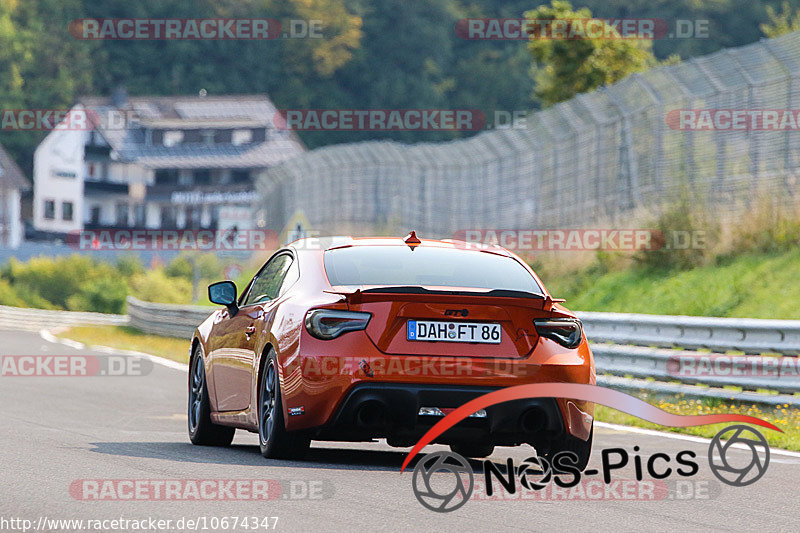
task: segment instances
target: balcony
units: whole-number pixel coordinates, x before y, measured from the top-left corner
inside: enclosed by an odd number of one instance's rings
[[[101,180],[86,178],[84,182],[84,192],[86,195],[101,194],[120,194],[127,195],[129,191],[129,185],[126,183],[114,182],[106,180]]]

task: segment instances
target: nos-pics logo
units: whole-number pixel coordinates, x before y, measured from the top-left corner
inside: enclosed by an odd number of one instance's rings
[[[452,452],[441,451],[425,455],[418,463],[413,470],[412,485],[415,496],[423,506],[433,511],[442,513],[454,511],[464,505],[472,496],[475,485],[474,472],[469,462],[462,456]],[[708,460],[711,471],[719,480],[730,486],[741,487],[757,482],[766,472],[770,458],[769,446],[761,433],[745,425],[733,425],[722,430],[711,440],[708,450]],[[611,480],[611,470],[621,467],[622,463],[609,464],[604,455],[603,472],[588,470],[584,473],[574,468],[567,468],[568,483],[558,479],[565,472],[560,468],[556,473],[545,457],[527,458],[516,472],[522,486],[529,490],[542,490],[553,480],[561,486],[572,486],[579,483],[582,474],[601,473],[607,484]],[[491,483],[489,472],[496,471],[495,465],[489,460],[483,462],[488,491]],[[540,479],[532,483],[527,477],[534,472],[528,467],[529,463],[535,464],[541,473]],[[688,466],[694,466],[691,473],[682,475],[697,474],[697,464],[681,463]],[[744,450],[746,453],[731,453],[731,449]],[[684,452],[694,457],[694,452]],[[509,459],[509,468],[514,462]]]

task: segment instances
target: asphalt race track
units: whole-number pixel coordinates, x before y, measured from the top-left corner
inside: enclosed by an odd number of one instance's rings
[[[259,454],[256,435],[238,431],[232,448],[219,449],[192,446],[185,431],[186,372],[157,364],[144,376],[106,377],[30,377],[0,376],[0,465],[0,530],[15,530],[8,519],[28,519],[36,527],[53,519],[124,519],[205,520],[206,530],[224,530],[221,517],[277,517],[276,531],[666,531],[800,531],[797,489],[800,476],[800,455],[773,454],[768,470],[761,479],[748,487],[725,486],[714,477],[706,459],[708,444],[603,428],[595,428],[595,451],[589,468],[600,468],[600,449],[639,446],[643,458],[660,451],[673,457],[681,450],[696,450],[700,472],[692,478],[668,477],[668,492],[656,499],[622,499],[618,487],[600,498],[569,500],[561,496],[537,500],[506,496],[508,501],[477,499],[450,513],[437,513],[424,508],[413,495],[411,470],[399,473],[406,452],[380,444],[344,444],[316,442],[304,461],[268,461]],[[250,499],[198,501],[148,498],[86,501],[78,488],[84,480],[275,480],[281,484],[274,500],[257,502]],[[51,343],[34,333],[0,332],[0,355],[71,354],[104,354]],[[503,465],[509,456],[520,462],[531,454],[530,448],[498,448],[491,459]],[[620,479],[633,479],[631,465],[618,473]],[[745,461],[751,452],[735,450]],[[447,449],[436,445],[425,451]],[[479,472],[482,463],[472,462]]]

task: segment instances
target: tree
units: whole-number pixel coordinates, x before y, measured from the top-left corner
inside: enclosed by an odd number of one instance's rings
[[[82,12],[80,0],[0,0],[0,70],[5,74],[0,80],[0,109],[62,109],[69,106],[77,94],[86,93],[91,85],[92,64],[89,56],[97,46],[73,39],[68,32],[68,21],[80,17]],[[34,148],[47,132],[40,131],[3,131],[0,140],[28,175],[32,174],[32,156]]]
[[[553,27],[538,23],[529,25],[530,40],[527,47],[536,62],[532,72],[535,83],[534,96],[546,107],[571,98],[577,94],[587,92],[616,82],[632,73],[646,70],[657,63],[652,51],[652,40],[621,38],[620,33],[613,27],[598,19],[590,31],[585,19],[592,19],[591,11],[585,7],[573,12],[571,4],[565,0],[553,0],[551,5],[542,5],[524,14],[527,21],[572,21],[567,26],[566,39],[552,31]],[[603,31],[597,30],[599,24]]]
[[[771,38],[777,37],[795,31],[800,30],[800,8],[792,12],[789,1],[784,1],[781,6],[781,12],[778,14],[772,6],[766,6],[766,11],[769,22],[763,23],[758,27],[766,37]]]

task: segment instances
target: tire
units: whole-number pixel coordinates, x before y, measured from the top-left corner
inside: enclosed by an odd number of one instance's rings
[[[484,458],[490,456],[493,452],[495,447],[491,444],[477,443],[456,443],[449,445],[452,452],[468,458]]]
[[[191,442],[196,445],[215,446],[229,446],[233,439],[236,428],[214,424],[210,417],[210,405],[204,363],[199,345],[194,352],[190,369],[188,388],[189,395],[188,404],[188,431]]]
[[[303,456],[307,451],[310,445],[310,440],[303,435],[296,432],[290,432],[286,430],[280,386],[278,377],[277,360],[275,352],[271,347],[266,357],[264,368],[259,379],[258,396],[259,441],[261,454],[266,458],[297,458]]]
[[[588,440],[584,441],[578,438],[568,434],[553,443],[550,450],[545,455],[551,462],[557,454],[564,451],[573,453],[577,459],[575,466],[582,472],[586,469],[591,455],[593,440],[593,423]],[[555,470],[557,465],[552,465]]]

